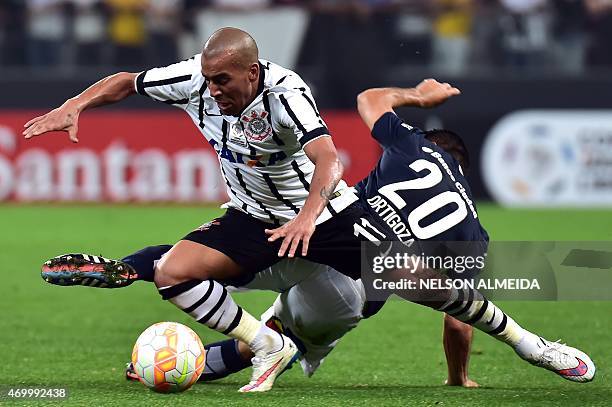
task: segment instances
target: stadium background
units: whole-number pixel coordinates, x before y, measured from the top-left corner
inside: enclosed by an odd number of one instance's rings
[[[146,245],[176,241],[186,231],[220,213],[215,204],[225,198],[214,154],[181,111],[137,96],[115,106],[82,114],[79,145],[71,145],[61,133],[24,142],[19,135],[24,121],[57,105],[103,76],[121,70],[137,71],[191,56],[215,28],[234,25],[250,31],[259,43],[262,57],[297,70],[310,85],[346,164],[348,182],[354,182],[367,173],[379,152],[355,112],[355,96],[359,91],[372,86],[412,86],[427,76],[454,83],[464,94],[435,110],[399,110],[408,121],[423,128],[446,127],[461,133],[470,148],[473,164],[469,177],[485,226],[495,240],[611,240],[612,220],[612,74],[612,5],[606,0],[438,0],[434,1],[366,0],[309,1],[233,0],[200,1],[188,0],[5,0],[0,3],[0,166],[0,243],[2,326],[0,349],[6,369],[0,385],[68,386],[73,404],[164,403],[168,401],[122,381],[122,366],[139,331],[163,318],[195,325],[159,298],[152,289],[143,285],[112,292],[44,286],[36,271],[44,259],[68,251],[86,251],[117,257]],[[377,318],[350,334],[314,379],[307,381],[295,370],[282,379],[277,390],[261,399],[270,404],[340,404],[344,402],[392,404],[551,404],[578,402],[587,405],[605,405],[612,395],[608,365],[612,360],[608,337],[612,324],[612,307],[607,302],[511,302],[504,305],[526,325],[554,339],[560,336],[590,352],[601,370],[596,382],[581,388],[515,361],[510,351],[476,334],[471,376],[487,388],[477,391],[443,388],[444,369],[439,318],[426,310],[394,302]],[[181,401],[226,404],[246,401],[233,393],[248,373],[215,384],[195,387]],[[274,297],[269,293],[239,295],[238,301],[252,311],[263,311]],[[204,329],[197,330],[206,341],[218,338]]]

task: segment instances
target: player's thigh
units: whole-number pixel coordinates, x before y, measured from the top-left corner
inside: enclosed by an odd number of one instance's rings
[[[229,209],[224,215],[205,224],[188,234],[167,253],[157,266],[156,273],[156,284],[161,285],[171,285],[192,279],[214,279],[236,286],[240,286],[251,280],[254,274],[278,261],[277,252],[279,248],[268,242],[265,230],[269,225],[237,210]]]
[[[362,318],[362,311],[365,300],[363,291],[360,283],[328,267],[326,272],[318,273],[294,286],[288,291],[280,295],[275,303],[275,315],[297,336],[307,344],[320,345],[327,345],[333,343],[357,325]]]

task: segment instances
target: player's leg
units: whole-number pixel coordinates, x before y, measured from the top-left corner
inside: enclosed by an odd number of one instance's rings
[[[140,280],[150,282],[154,282],[155,270],[156,266],[159,261],[172,247],[171,245],[159,245],[153,246],[146,247],[119,260],[131,267],[134,271],[136,276],[135,281]]]
[[[308,262],[298,258],[283,260],[268,268],[257,273],[251,281],[243,287],[228,287],[230,294],[234,290],[240,291],[244,288],[248,290],[269,290],[281,293],[291,290],[297,285],[314,275],[326,271],[328,266]],[[207,364],[199,381],[209,381],[219,379],[242,370],[247,367],[251,366],[251,359],[254,355],[250,348],[242,342],[235,340],[228,340],[204,346],[207,350]],[[278,318],[264,315],[261,320],[270,328],[283,333],[283,324]],[[301,350],[299,337],[289,336]]]
[[[296,342],[303,353],[300,361],[305,375],[311,377],[329,353],[333,350],[340,339],[357,325],[363,317],[362,313],[365,301],[365,293],[360,282],[354,280],[329,267],[322,272],[317,273],[293,287],[288,291],[281,294],[267,314],[272,313],[282,324],[283,329],[288,336],[297,338]]]
[[[417,294],[412,290],[397,290],[396,294],[410,301],[419,303],[436,310],[444,312],[456,319],[472,326],[509,345],[523,359],[534,365],[550,370],[568,380],[578,382],[587,382],[593,379],[596,368],[591,359],[584,353],[577,349],[561,344],[548,341],[525,329],[493,303],[476,290],[468,288],[462,289],[450,288],[437,290],[430,295],[433,300],[415,301],[415,295],[423,297],[429,295],[430,290]],[[420,270],[414,273],[402,274],[404,279],[433,278],[430,270]]]
[[[235,339],[230,339],[205,345],[206,353],[206,366],[199,380],[203,382],[217,380],[252,366],[251,359],[255,356],[249,347],[245,344]]]
[[[361,284],[333,270],[324,269],[324,271],[313,275],[277,297],[273,305],[262,316],[262,321],[272,328],[292,338],[302,351],[301,362],[305,374],[310,377],[320,365],[323,359],[333,350],[339,339],[356,326],[361,319],[364,302],[364,294]],[[250,365],[250,360],[253,356],[251,350],[244,343],[233,340],[227,340],[204,346],[207,350],[207,364],[200,380],[207,381],[219,379],[242,370]]]
[[[192,232],[165,254],[157,265],[155,272],[155,282],[163,298],[168,300],[203,324],[224,334],[248,344],[256,356],[253,360],[253,375],[249,384],[241,388],[241,392],[257,392],[270,390],[276,377],[292,360],[297,352],[296,346],[289,338],[272,330],[236,305],[224,286],[213,278],[220,278],[235,285],[246,277],[251,278],[254,273],[269,266],[278,260],[277,249],[268,243],[264,231],[269,226],[251,217],[234,210],[229,210],[224,216],[207,225]]]
[[[229,339],[204,345],[207,354],[205,368],[200,378],[202,382],[217,380],[252,366],[251,359],[255,356],[249,346],[235,339]],[[295,258],[288,260],[284,260],[265,270],[261,271],[255,275],[253,280],[243,287],[228,287],[228,292],[239,291],[243,288],[250,290],[270,290],[278,292],[286,291],[313,274],[326,269],[326,266],[318,265]],[[142,269],[150,268],[151,276],[153,271],[151,256],[157,249],[155,247],[141,250],[123,259],[129,261],[141,276],[150,271]],[[139,380],[131,363],[128,363],[125,374],[127,379],[137,381]],[[282,334],[281,326],[271,319],[265,323],[271,328]],[[155,259],[155,264],[159,260],[160,254]]]
[[[446,384],[451,386],[474,387],[478,387],[477,383],[469,379],[468,374],[468,370],[470,351],[473,333],[472,327],[451,317],[447,314],[444,314],[443,333],[443,345],[446,357],[448,374]]]
[[[216,250],[195,242],[183,240],[175,245],[157,264],[154,280],[163,299],[169,301],[201,323],[213,329],[244,341],[249,344],[255,339],[259,326],[259,322],[249,314],[243,311],[232,299],[223,285],[213,279],[207,277],[212,274],[211,270],[224,270],[228,276],[238,277],[242,271],[239,265],[222,253]],[[203,276],[202,280],[196,277]]]

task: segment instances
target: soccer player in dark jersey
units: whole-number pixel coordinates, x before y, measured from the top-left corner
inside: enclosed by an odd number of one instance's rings
[[[383,154],[376,167],[358,189],[362,200],[367,202],[369,211],[389,226],[400,242],[433,240],[447,242],[474,242],[473,246],[485,252],[489,237],[482,227],[462,168],[469,162],[467,150],[458,135],[447,130],[422,131],[406,123],[395,114],[394,108],[405,106],[425,108],[433,107],[460,93],[459,89],[432,79],[426,79],[413,88],[381,88],[365,90],[358,97],[358,108],[361,118],[384,148]],[[587,355],[575,348],[548,341],[526,330],[475,289],[450,289],[450,296],[442,295],[440,303],[428,302],[422,303],[471,325],[507,344],[523,359],[534,365],[550,370],[570,381],[581,382],[591,381],[595,373],[595,365]],[[400,290],[394,292],[405,298],[407,293]]]

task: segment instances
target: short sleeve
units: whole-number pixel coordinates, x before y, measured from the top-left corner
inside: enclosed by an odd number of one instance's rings
[[[155,68],[141,72],[136,78],[135,85],[136,90],[139,94],[150,97],[158,101],[183,108],[185,108],[189,102],[192,85],[192,80],[197,73],[200,57],[197,55],[187,60],[163,67]]]
[[[283,92],[279,95],[279,99],[282,106],[279,118],[282,126],[292,128],[302,148],[308,143],[320,137],[329,136],[329,131],[325,123],[319,113],[311,93],[307,87],[300,87]]]
[[[421,138],[417,136],[422,136],[422,132],[419,128],[413,127],[405,123],[393,112],[386,112],[376,121],[372,129],[372,135],[374,139],[376,139],[383,148],[389,147],[400,139],[405,143],[413,142],[416,144]]]

